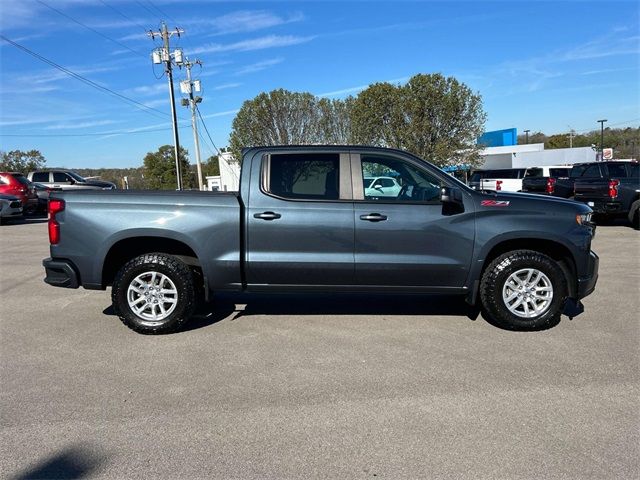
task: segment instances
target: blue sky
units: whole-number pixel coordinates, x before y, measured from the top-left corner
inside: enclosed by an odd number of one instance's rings
[[[162,71],[151,67],[150,52],[158,43],[147,38],[142,29],[158,29],[161,19],[186,30],[182,39],[172,38],[172,47],[181,47],[189,58],[202,60],[204,68],[194,70],[204,87],[200,108],[216,146],[226,147],[234,114],[246,100],[277,87],[340,99],[378,81],[403,82],[414,74],[438,72],[456,77],[481,94],[488,117],[487,130],[515,127],[549,133],[598,129],[597,119],[608,118],[610,126],[640,125],[640,11],[637,2],[431,1],[362,2],[241,2],[157,0],[41,0],[67,16],[63,16],[36,0],[0,0],[0,29],[5,36],[52,61],[160,112],[147,112],[86,85],[0,40],[0,150],[40,149],[50,165],[84,168],[140,166],[146,153],[172,141],[166,78],[155,79]],[[188,109],[178,105],[181,141],[194,159]],[[201,146],[203,159],[212,154],[212,146]],[[184,71],[176,70],[176,80],[184,78]]]

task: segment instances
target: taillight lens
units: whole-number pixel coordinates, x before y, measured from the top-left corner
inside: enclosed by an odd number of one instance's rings
[[[501,191],[501,186],[503,182],[502,180],[497,180],[496,183],[496,191]]]
[[[608,190],[608,194],[611,199],[615,199],[617,197],[618,193],[619,180],[615,179],[609,181]]]
[[[546,188],[546,193],[551,194],[553,194],[555,189],[556,179],[554,178],[549,178],[547,179]]]
[[[62,212],[65,208],[65,204],[64,200],[58,199],[50,199],[48,205],[48,214],[49,212],[48,227],[49,238],[50,244],[54,245],[59,243],[60,239],[60,226],[55,217],[57,213]]]

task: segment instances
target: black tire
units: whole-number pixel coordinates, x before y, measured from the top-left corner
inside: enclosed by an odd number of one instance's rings
[[[640,230],[640,200],[635,200],[632,204],[629,211],[628,218],[632,225],[635,230]]]
[[[559,323],[563,307],[568,294],[567,280],[561,267],[557,262],[546,255],[532,250],[514,250],[499,256],[489,264],[483,273],[480,286],[480,296],[487,320],[503,328],[514,330],[540,330],[550,328]],[[510,276],[516,272],[529,268],[536,269],[544,274],[550,282],[553,290],[553,296],[548,306],[540,315],[526,318],[516,315],[509,310],[503,298],[503,289]]]
[[[113,283],[112,292],[112,304],[115,312],[125,325],[138,333],[147,334],[160,334],[173,332],[181,328],[191,316],[196,306],[196,295],[193,276],[190,268],[176,257],[161,253],[150,253],[136,257],[125,264],[117,273]],[[174,308],[166,317],[159,320],[153,320],[139,315],[130,307],[128,299],[129,287],[136,278],[147,272],[156,272],[165,276],[174,284],[176,293],[171,297],[176,299]],[[155,308],[149,305],[155,314]],[[140,293],[138,298],[143,297]]]

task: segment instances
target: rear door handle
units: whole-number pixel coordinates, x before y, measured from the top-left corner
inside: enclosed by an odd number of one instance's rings
[[[388,216],[377,213],[370,213],[372,214],[365,215],[361,215],[360,218],[362,220],[374,222],[386,221]]]
[[[268,220],[268,221],[277,219],[281,218],[281,214],[275,213],[276,212],[266,211],[268,212],[258,213],[254,214],[254,218],[266,220]]]

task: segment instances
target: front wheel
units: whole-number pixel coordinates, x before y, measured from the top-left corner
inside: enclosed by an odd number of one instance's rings
[[[515,250],[501,255],[490,263],[483,274],[480,287],[480,295],[483,306],[490,319],[502,327],[517,330],[538,330],[553,327],[559,322],[563,306],[568,294],[567,280],[561,267],[555,260],[539,252],[528,250]]]
[[[124,324],[133,330],[145,334],[158,334],[176,331],[191,317],[197,301],[192,273],[189,267],[175,256],[159,253],[152,253],[139,256],[126,263],[117,273],[112,286],[112,302],[114,310]]]

